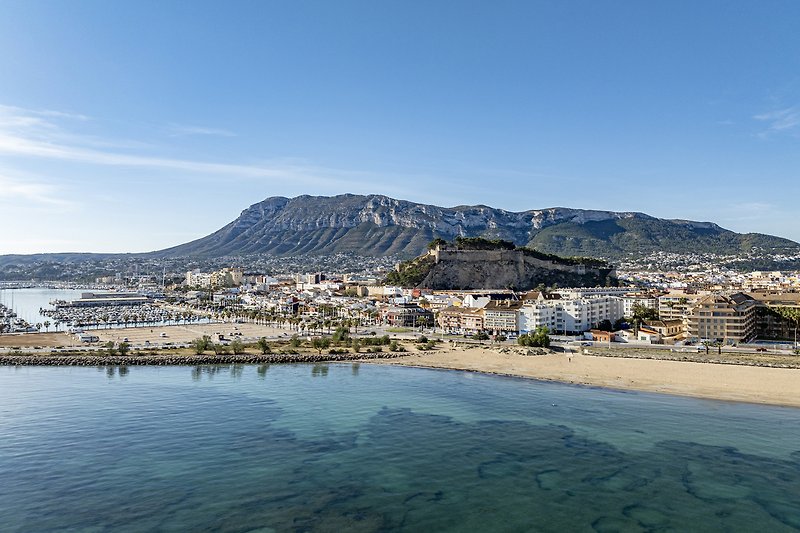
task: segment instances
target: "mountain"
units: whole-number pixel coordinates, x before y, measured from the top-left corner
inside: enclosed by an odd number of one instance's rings
[[[329,197],[300,196],[295,198],[271,197],[244,210],[237,219],[208,236],[185,244],[149,254],[158,257],[202,256],[207,257],[253,254],[292,255],[349,252],[373,256],[397,254],[413,257],[423,252],[430,241],[438,237],[451,241],[457,236],[503,239],[544,252],[570,256],[590,256],[613,259],[629,254],[642,254],[658,251],[681,253],[712,252],[723,254],[739,254],[749,252],[755,247],[767,253],[798,253],[800,244],[783,238],[754,233],[738,234],[710,222],[660,219],[642,213],[556,208],[511,212],[482,205],[447,208],[398,200],[380,195],[345,195]]]

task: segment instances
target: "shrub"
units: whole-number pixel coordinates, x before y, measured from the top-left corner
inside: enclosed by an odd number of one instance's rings
[[[212,344],[209,336],[205,335],[201,338],[196,339],[189,344],[194,350],[195,354],[199,355],[203,354],[206,350],[210,349]]]
[[[519,336],[517,341],[519,345],[534,347],[550,347],[550,340],[547,328],[545,327],[540,327],[530,334],[523,334]]]
[[[333,335],[332,339],[334,343],[346,342],[349,338],[349,333],[348,329],[342,326],[338,326]]]
[[[265,355],[271,353],[271,349],[269,344],[266,338],[262,337],[257,341],[257,345],[262,355]]]
[[[321,356],[322,350],[327,349],[330,345],[330,339],[326,337],[317,337],[312,340],[312,345],[318,352]]]
[[[236,339],[231,342],[230,347],[233,353],[237,355],[242,354],[245,352],[245,347],[241,340],[237,339]]]
[[[334,355],[339,354],[343,354],[348,353],[348,350],[344,348],[339,349],[337,348],[333,348],[328,351],[328,353]]]
[[[231,352],[227,346],[220,344],[212,344],[212,348],[216,356],[217,355],[227,355]]]

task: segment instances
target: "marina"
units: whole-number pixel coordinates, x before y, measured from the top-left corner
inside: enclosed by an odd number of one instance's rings
[[[164,307],[150,297],[136,293],[100,291],[88,291],[84,289],[55,289],[43,287],[27,287],[11,289],[0,289],[0,323],[8,324],[3,333],[67,331],[77,328],[115,328],[186,324],[207,322],[208,318],[197,315],[185,310]]]
[[[22,318],[19,318],[15,312],[4,305],[0,304],[0,333],[23,333],[39,331],[39,327],[32,325]]]

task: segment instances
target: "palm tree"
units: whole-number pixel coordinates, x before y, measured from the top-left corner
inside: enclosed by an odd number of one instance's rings
[[[46,332],[49,331],[49,328],[51,324],[50,321],[46,320],[43,323],[44,326],[46,330]]]

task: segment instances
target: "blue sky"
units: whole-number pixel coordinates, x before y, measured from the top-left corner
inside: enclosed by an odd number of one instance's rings
[[[224,2],[0,0],[0,216],[5,227],[0,253],[148,251],[182,243],[206,235],[234,219],[246,206],[273,195],[374,193],[439,205],[484,204],[516,211],[557,206],[643,212],[659,217],[710,220],[737,231],[769,233],[800,240],[800,221],[796,210],[800,181],[800,1],[674,1],[657,3],[636,1],[228,1]]]

